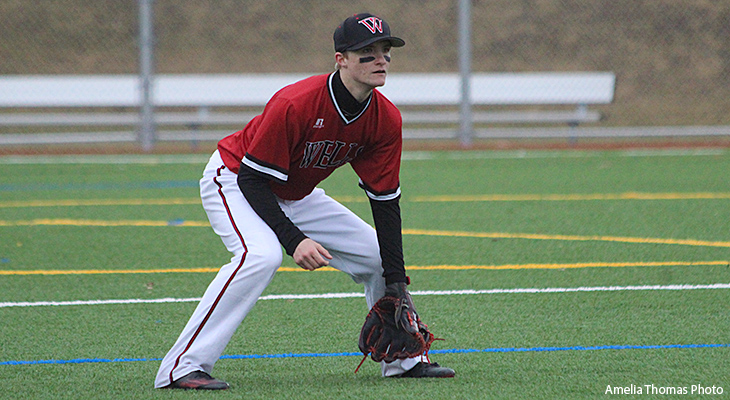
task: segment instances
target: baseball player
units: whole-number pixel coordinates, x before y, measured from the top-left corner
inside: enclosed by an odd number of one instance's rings
[[[309,271],[328,265],[349,274],[354,281],[363,284],[369,308],[389,290],[407,294],[401,232],[399,169],[402,146],[400,111],[375,88],[384,85],[391,60],[390,48],[405,46],[404,40],[390,35],[390,28],[384,20],[372,14],[359,14],[346,19],[334,32],[336,72],[325,75],[313,76],[283,88],[272,97],[261,114],[249,122],[244,129],[221,140],[206,167],[200,183],[202,203],[212,226],[233,256],[212,281],[183,331],[160,365],[155,384],[156,388],[227,389],[229,384],[209,375],[230,339],[274,276],[282,261],[282,247],[301,268]],[[359,184],[370,199],[375,229],[315,186],[338,168],[349,163],[359,177]],[[414,357],[382,364],[382,375],[396,377],[454,377],[454,370]]]

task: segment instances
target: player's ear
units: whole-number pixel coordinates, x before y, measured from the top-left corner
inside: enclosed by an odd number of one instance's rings
[[[335,69],[338,70],[345,66],[347,61],[347,57],[345,53],[340,52],[336,52],[335,55],[335,60],[336,64],[335,65]]]

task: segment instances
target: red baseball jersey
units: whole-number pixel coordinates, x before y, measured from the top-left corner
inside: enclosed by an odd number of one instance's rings
[[[376,200],[387,200],[395,198],[400,194],[399,174],[402,144],[402,122],[399,110],[379,91],[374,90],[368,104],[360,114],[348,119],[338,105],[334,97],[332,83],[333,74],[310,77],[283,88],[272,97],[261,114],[250,121],[245,128],[221,140],[217,146],[227,168],[237,173],[241,162],[272,179],[271,188],[278,197],[287,200],[297,200],[306,196],[338,167],[350,163],[360,179],[360,184],[366,191],[369,197]]]

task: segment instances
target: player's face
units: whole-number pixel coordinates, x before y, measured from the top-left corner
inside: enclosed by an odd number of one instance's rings
[[[389,41],[380,41],[356,51],[349,51],[342,55],[342,58],[338,57],[338,61],[344,80],[350,79],[355,83],[370,90],[376,87],[384,86],[390,62],[390,54],[391,46]]]

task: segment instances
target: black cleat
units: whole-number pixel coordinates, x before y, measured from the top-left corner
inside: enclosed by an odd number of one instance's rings
[[[410,370],[398,375],[394,375],[393,377],[400,378],[451,378],[455,376],[455,371],[450,368],[442,367],[437,363],[429,363],[419,362]]]
[[[172,389],[183,389],[190,390],[188,389],[203,390],[224,390],[229,388],[228,383],[211,377],[209,374],[202,371],[194,371],[176,380],[171,384],[165,387]]]

